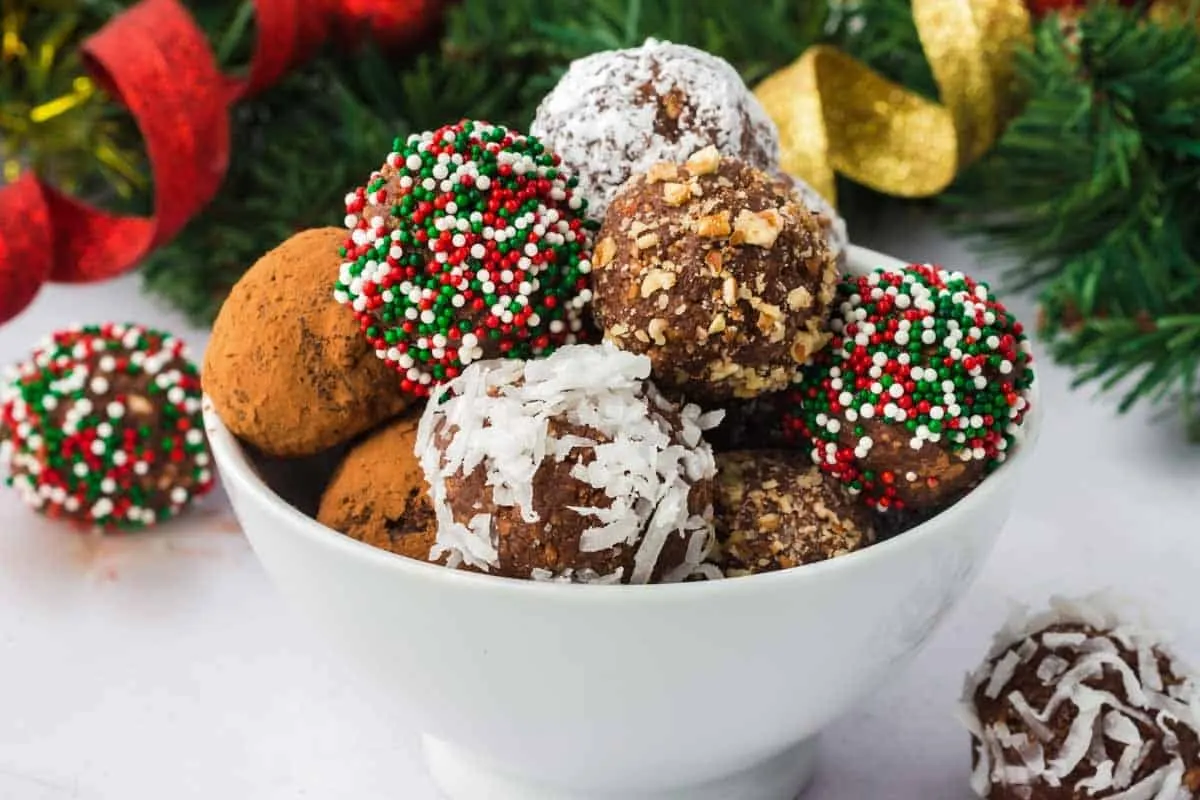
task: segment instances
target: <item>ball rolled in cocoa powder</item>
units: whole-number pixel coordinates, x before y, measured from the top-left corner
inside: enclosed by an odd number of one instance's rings
[[[301,231],[259,259],[235,285],[218,314],[206,355],[202,379],[204,388],[228,429],[269,456],[311,456],[347,441],[403,411],[411,402],[399,392],[396,375],[379,360],[362,334],[352,312],[335,302],[332,290],[339,274],[344,233],[335,227]]]
[[[393,421],[352,448],[341,463],[323,494],[317,516],[321,523],[350,537],[382,549],[414,559],[428,561],[436,538],[436,521],[426,482],[414,449],[419,415]]]

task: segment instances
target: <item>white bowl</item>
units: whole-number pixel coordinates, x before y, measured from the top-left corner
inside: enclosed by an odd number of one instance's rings
[[[535,583],[455,571],[390,554],[329,530],[281,499],[259,476],[248,454],[206,403],[206,423],[215,457],[244,530],[271,578],[328,641],[362,669],[356,679],[374,680],[382,713],[396,714],[423,730],[427,763],[437,786],[452,800],[793,800],[814,771],[814,738],[832,720],[906,664],[972,582],[1009,514],[1022,466],[1034,447],[1040,415],[1036,396],[1021,448],[976,490],[936,517],[893,539],[852,554],[796,569],[723,581],[647,586],[587,586]],[[900,266],[900,261],[859,248],[850,248],[850,270]]]

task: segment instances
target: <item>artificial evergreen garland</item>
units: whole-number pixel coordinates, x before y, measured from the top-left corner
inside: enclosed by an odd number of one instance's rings
[[[1003,251],[1020,257],[1010,288],[1037,289],[1043,301],[1043,328],[1056,358],[1078,369],[1079,378],[1124,391],[1123,409],[1141,400],[1176,402],[1195,437],[1200,437],[1200,36],[1193,8],[1171,18],[1149,15],[1146,3],[1026,0],[1035,15],[1032,42],[1016,63],[1024,104],[993,149],[936,202],[979,242],[983,255]],[[598,50],[636,45],[649,36],[698,46],[728,59],[751,85],[793,61],[811,43],[831,42],[915,92],[936,100],[938,92],[914,22],[910,0],[770,0],[749,6],[722,0],[463,0],[447,8],[442,31],[419,53],[384,52],[369,45],[333,48],[235,109],[233,160],[219,196],[174,241],[151,256],[142,267],[148,287],[199,321],[209,321],[228,289],[255,258],[297,229],[336,222],[344,191],[361,180],[395,136],[444,124],[467,114],[524,129],[538,101],[572,59]],[[120,154],[138,140],[96,93],[70,115],[53,152],[0,117],[4,153],[36,165],[71,154],[70,137],[80,142],[64,175],[85,189],[121,187],[130,198],[110,191],[110,207],[144,208],[135,177],[95,164],[94,135],[103,130]],[[45,38],[49,6],[74,13],[74,28],[54,33],[63,64],[39,78],[0,81],[0,109],[36,89],[43,97],[68,74],[72,40],[124,4],[115,0],[58,1],[21,19]],[[191,4],[226,65],[249,53],[253,25],[248,2]],[[851,222],[863,205],[894,202],[841,182],[838,202]],[[1067,16],[1040,13],[1051,7],[1077,7]]]
[[[1156,25],[1141,18],[1139,9],[1098,6],[1069,25],[1054,20],[1038,27],[1032,48],[1019,58],[1018,69],[1031,97],[988,157],[967,173],[943,200],[962,213],[962,228],[974,234],[983,255],[1005,251],[1021,257],[1009,275],[1013,287],[1039,287],[1043,313],[1040,326],[1056,359],[1077,369],[1078,380],[1122,391],[1122,410],[1141,400],[1177,402],[1193,439],[1200,439],[1200,196],[1200,35],[1193,24]]]

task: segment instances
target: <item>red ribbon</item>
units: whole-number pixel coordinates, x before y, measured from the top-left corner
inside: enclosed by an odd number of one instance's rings
[[[214,197],[223,179],[230,155],[229,106],[247,95],[267,88],[320,45],[337,15],[349,13],[337,0],[255,0],[258,33],[255,54],[245,79],[232,79],[221,72],[204,34],[178,0],[144,0],[118,15],[83,45],[82,54],[91,78],[130,110],[143,135],[154,181],[154,210],[151,217],[118,216],[61,193],[28,173],[0,191],[0,324],[24,310],[45,282],[82,283],[107,279],[125,272],[173,236]]]

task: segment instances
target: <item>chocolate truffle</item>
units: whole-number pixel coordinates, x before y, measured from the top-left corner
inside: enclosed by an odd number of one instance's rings
[[[845,269],[848,257],[849,240],[846,222],[823,196],[801,178],[782,173],[779,178],[782,187],[786,190],[794,192],[803,205],[817,216],[827,244],[840,269]]]
[[[28,505],[44,513],[96,529],[141,529],[174,516],[213,487],[210,455],[203,431],[199,376],[181,341],[168,334],[130,323],[75,327],[54,333],[27,361],[14,369],[0,388],[0,471]]]
[[[414,449],[419,415],[395,420],[353,447],[338,467],[322,496],[317,518],[324,525],[373,546],[419,560],[428,560],[436,539],[436,522],[426,482]]]
[[[354,316],[334,300],[330,289],[337,277],[341,260],[337,252],[345,235],[335,227],[300,232],[261,258],[234,286],[218,314],[206,354],[203,377],[204,389],[228,429],[269,456],[311,456],[345,442],[403,411],[411,401],[399,390],[397,376],[377,359],[362,336]]]
[[[1020,323],[993,297],[988,287],[958,272],[916,263],[896,272],[880,268],[864,276],[848,276],[842,281],[831,327],[834,336],[830,346],[815,355],[785,412],[784,431],[809,443],[813,460],[881,511],[909,509],[915,512],[935,511],[957,500],[1006,459],[1030,405],[1028,392],[1034,380],[1030,347]]]
[[[679,162],[710,144],[726,155],[736,156],[763,170],[775,169],[779,158],[779,134],[774,124],[730,63],[698,49],[650,39],[637,48],[596,53],[573,62],[561,80],[539,106],[530,130],[564,158],[564,164],[580,176],[580,185],[594,219],[602,219],[617,190],[633,174],[643,172],[659,162]]]
[[[1125,625],[1093,599],[1083,603],[1058,599],[1048,613],[1014,621],[999,634],[984,664],[967,680],[963,704],[964,718],[973,741],[972,790],[988,800],[1189,800],[1200,796],[1200,695],[1190,674],[1155,637]]]
[[[475,363],[433,396],[422,418],[416,448],[430,486],[438,524],[436,554],[449,553],[449,566],[461,564],[506,577],[598,583],[640,583],[684,580],[700,565],[711,544],[713,456],[701,433],[714,419],[692,404],[681,408],[664,399],[649,381],[650,360],[606,345],[564,347],[546,359],[519,361],[495,360]]]
[[[416,396],[427,396],[432,386],[453,378],[472,361],[502,357],[522,359],[545,355],[558,346],[575,342],[582,327],[581,314],[591,295],[588,280],[592,226],[583,219],[586,204],[576,190],[576,178],[561,168],[559,158],[536,139],[500,126],[467,121],[399,140],[367,184],[346,196],[346,225],[350,232],[334,293],[337,300],[353,310],[377,355],[400,374],[401,389]]]
[[[594,314],[607,339],[626,350],[650,356],[655,382],[665,391],[677,390],[698,403],[713,405],[734,398],[748,398],[787,388],[798,377],[802,364],[827,343],[826,320],[837,282],[837,270],[814,215],[804,208],[768,174],[710,147],[693,154],[684,164],[659,164],[630,180],[613,201],[600,232],[596,249]]]
[[[839,484],[797,453],[782,451],[740,451],[718,455],[714,508],[714,521],[719,550],[718,563],[728,577],[792,568],[842,555],[874,543],[875,533],[869,513]]]

